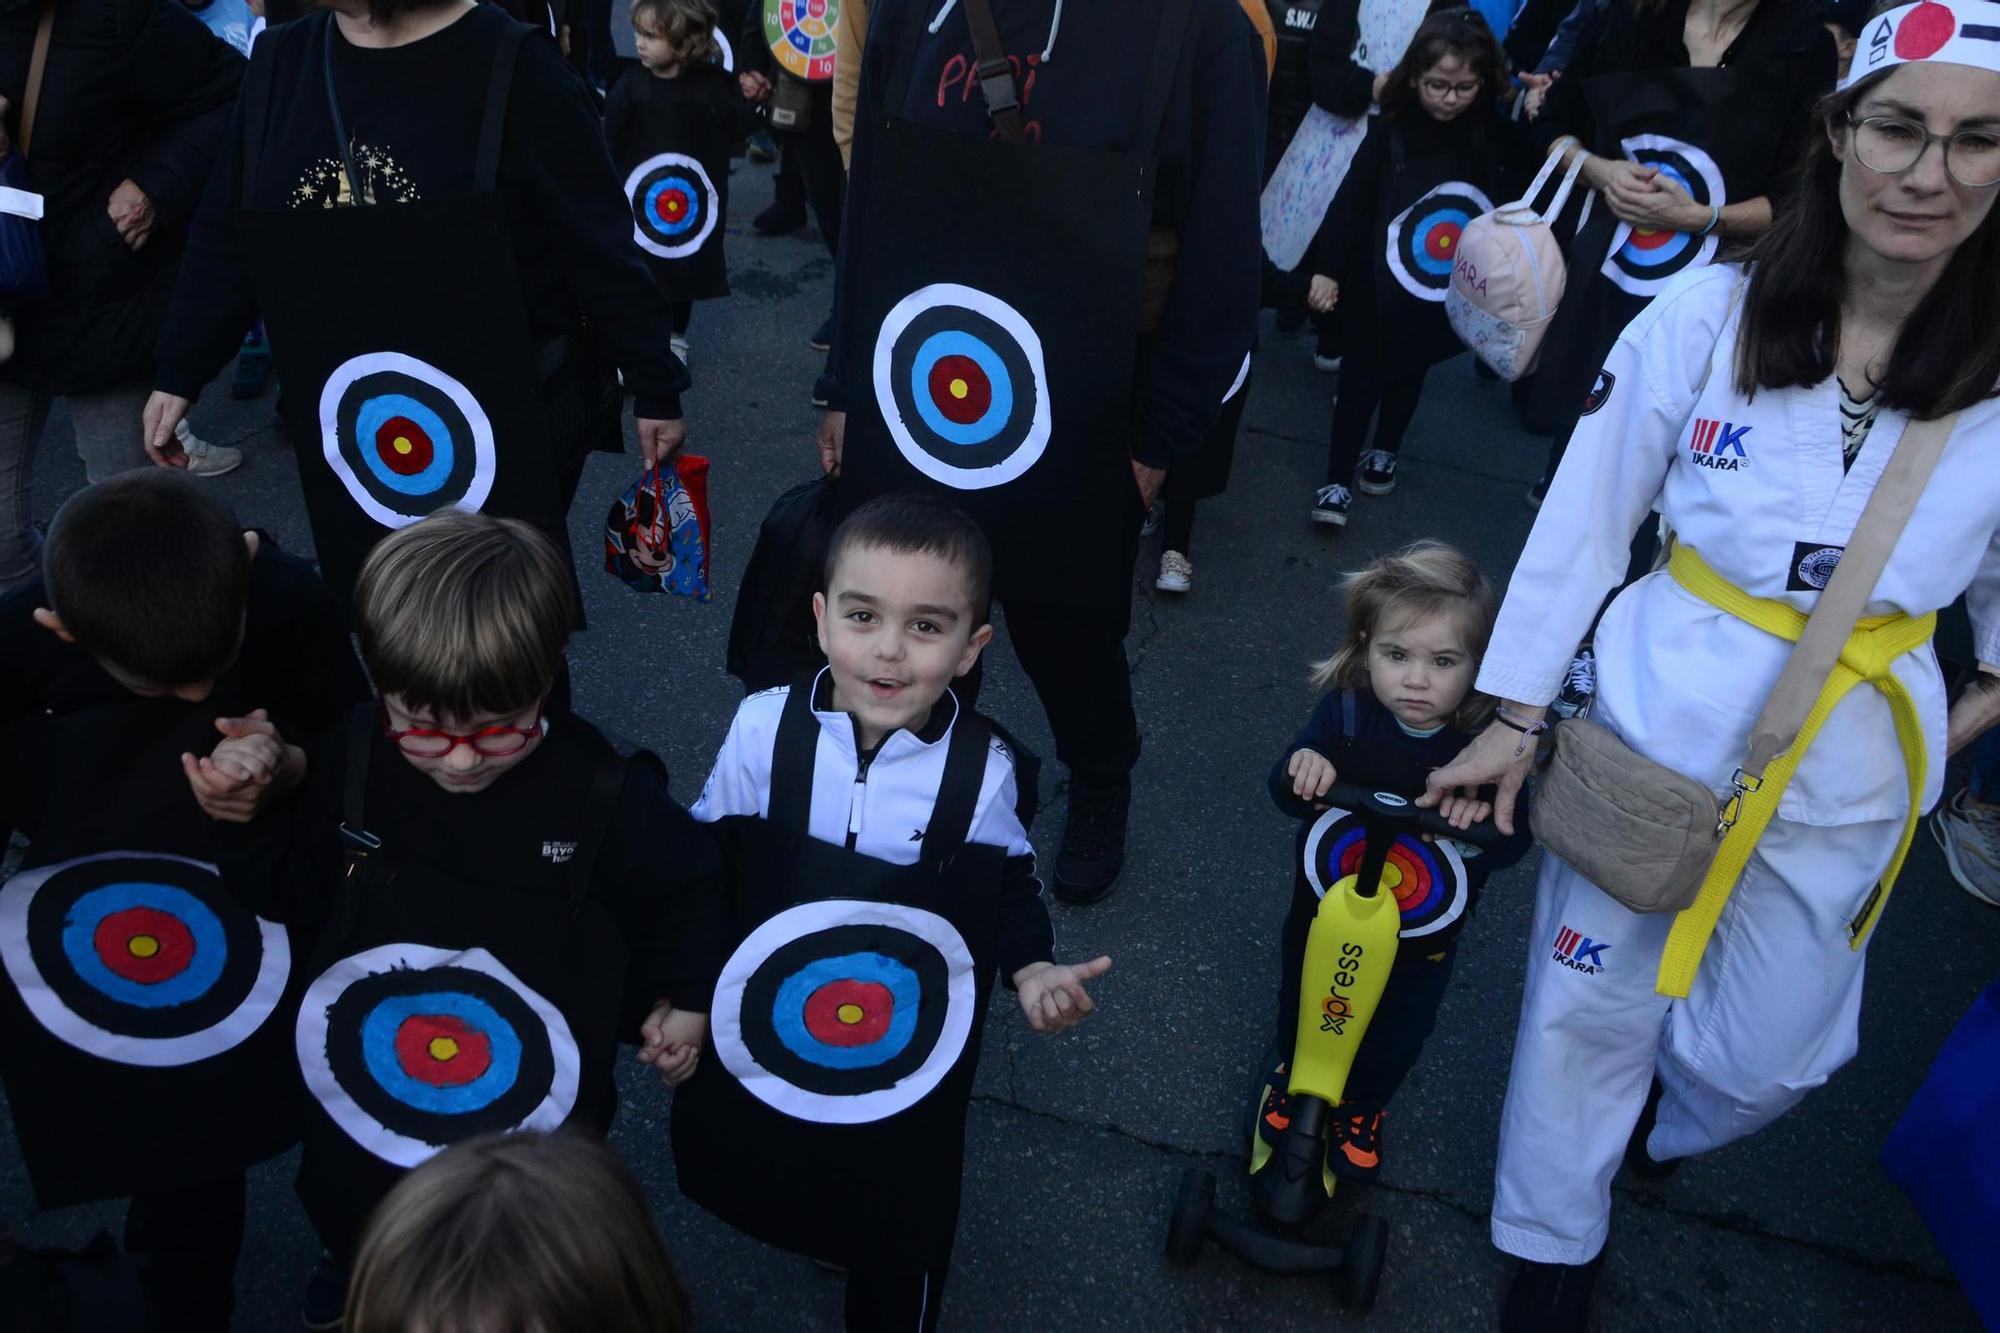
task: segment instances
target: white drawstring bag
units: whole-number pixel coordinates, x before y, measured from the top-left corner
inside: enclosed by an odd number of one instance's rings
[[[1537,210],[1534,203],[1553,173],[1567,139],[1554,147],[1524,197],[1474,219],[1464,227],[1445,300],[1450,325],[1470,350],[1506,380],[1515,381],[1535,370],[1544,336],[1562,296],[1566,281],[1566,265],[1550,224],[1566,205],[1586,155],[1577,152],[1546,210]]]

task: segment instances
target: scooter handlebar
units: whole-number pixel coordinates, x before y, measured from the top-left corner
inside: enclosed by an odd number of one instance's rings
[[[1490,849],[1503,839],[1490,817],[1463,829],[1456,828],[1435,810],[1417,807],[1413,799],[1394,793],[1349,783],[1335,783],[1317,801],[1353,811],[1369,822],[1399,826],[1399,831],[1412,831],[1448,838]]]

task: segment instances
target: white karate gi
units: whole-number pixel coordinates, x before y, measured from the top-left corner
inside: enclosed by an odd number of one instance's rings
[[[1609,1187],[1656,1070],[1666,1090],[1648,1147],[1661,1160],[1714,1148],[1765,1126],[1854,1055],[1864,962],[1847,932],[1891,858],[1908,809],[1908,777],[1885,696],[1865,683],[1845,695],[1806,754],[1720,919],[1687,1000],[1671,1001],[1653,990],[1672,916],[1630,913],[1552,855],[1545,858],[1538,889],[1524,1000],[1502,1125],[1491,1233],[1498,1248],[1531,1260],[1578,1264],[1596,1255],[1608,1235]],[[1747,402],[1732,384],[1741,268],[1717,265],[1689,273],[1634,320],[1610,352],[1594,410],[1582,418],[1513,577],[1477,685],[1495,696],[1548,702],[1604,594],[1624,576],[1630,538],[1654,507],[1715,571],[1744,591],[1810,611],[1829,565],[1813,552],[1846,543],[1907,419],[1885,407],[1850,470],[1844,473],[1837,383],[1759,392]],[[1792,645],[1698,599],[1661,570],[1623,591],[1595,633],[1597,688],[1592,715],[1642,754],[1726,793],[1755,718]],[[1979,661],[2000,664],[2000,401],[1966,409],[1865,611],[1868,616],[1937,611],[1967,592]],[[1915,699],[1928,751],[1923,805],[1936,802],[1944,767],[1946,695],[1934,654],[1927,646],[1899,658],[1892,671]]]

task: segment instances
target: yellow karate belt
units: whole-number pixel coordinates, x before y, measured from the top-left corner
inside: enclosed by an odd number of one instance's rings
[[[1925,742],[1914,699],[1890,671],[1896,659],[1928,642],[1935,626],[1935,612],[1916,617],[1901,615],[1860,619],[1793,743],[1759,775],[1738,774],[1739,789],[1721,813],[1728,828],[1693,905],[1675,916],[1657,976],[1656,992],[1672,997],[1685,998],[1719,917],[1806,750],[1835,706],[1854,686],[1865,682],[1883,693],[1890,706],[1909,781],[1909,810],[1894,855],[1877,887],[1848,927],[1851,948],[1859,951],[1879,917],[1909,849],[1917,827],[1925,779]],[[1720,576],[1689,546],[1676,544],[1668,565],[1672,577],[1686,590],[1710,604],[1770,634],[1796,643],[1809,617],[1785,602],[1750,595]]]

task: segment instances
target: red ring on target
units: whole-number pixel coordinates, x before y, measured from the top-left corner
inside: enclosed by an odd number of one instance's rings
[[[1654,250],[1666,245],[1678,235],[1674,231],[1665,229],[1634,229],[1628,239],[1628,244],[1638,250]]]
[[[403,1070],[413,1078],[435,1087],[454,1087],[475,1082],[492,1064],[491,1044],[486,1034],[452,1014],[429,1014],[410,1017],[399,1028],[395,1037],[396,1056]]]
[[[400,415],[391,417],[377,430],[375,442],[377,453],[385,466],[398,475],[408,476],[420,474],[431,465],[434,455],[434,446],[427,432],[408,418]]]
[[[894,998],[888,987],[878,983],[854,979],[843,979],[823,985],[806,1000],[803,1017],[805,1028],[812,1037],[830,1046],[851,1047],[867,1045],[881,1039],[887,1031],[894,1013]]]
[[[680,222],[686,215],[689,204],[689,198],[685,191],[674,190],[663,193],[658,199],[655,210],[657,216],[665,223],[672,224]]]
[[[1425,250],[1433,258],[1442,261],[1454,259],[1463,227],[1454,222],[1446,222],[1433,227],[1424,239]]]
[[[950,355],[939,358],[928,375],[928,386],[932,400],[947,419],[959,424],[969,424],[983,418],[991,405],[992,387],[988,375],[972,358],[961,355]]]
[[[168,913],[147,907],[133,907],[107,915],[92,935],[92,944],[99,959],[116,975],[140,985],[157,984],[182,974],[192,962],[195,948],[194,939],[186,924]]]

